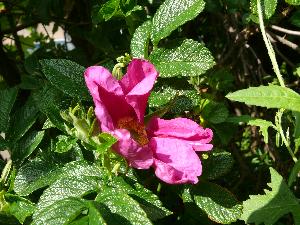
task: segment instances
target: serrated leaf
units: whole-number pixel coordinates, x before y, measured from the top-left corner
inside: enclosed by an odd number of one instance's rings
[[[216,124],[220,123],[225,122],[229,114],[229,112],[224,103],[220,103],[211,101],[209,103],[205,105],[201,114],[205,120],[209,121],[211,123]]]
[[[85,68],[78,64],[69,60],[63,59],[45,59],[40,61],[42,68],[42,70],[48,80],[57,88],[68,95],[72,97],[76,97],[79,99],[90,100],[91,98],[86,87],[84,79],[84,75],[83,75]]]
[[[45,190],[41,196],[37,205],[37,209],[34,214],[33,217],[34,224],[44,224],[44,221],[48,219],[47,211],[52,210],[56,205],[61,203],[70,198],[82,198],[83,196],[92,192],[98,192],[100,185],[100,179],[104,177],[100,169],[94,165],[89,165],[84,162],[75,162],[68,165],[68,168],[63,168],[62,171],[61,176]],[[69,221],[73,214],[79,212],[76,210],[71,210],[69,215],[63,218],[64,221],[68,220]],[[77,170],[74,170],[74,165],[78,167]],[[56,218],[55,216],[51,216],[51,220]],[[53,222],[52,224],[58,225]],[[63,222],[58,224],[64,224]]]
[[[190,39],[185,39],[178,47],[171,49],[158,48],[151,53],[150,57],[150,61],[154,64],[156,68],[160,73],[161,77],[189,76],[197,76],[202,74],[215,65],[214,60],[209,50],[202,44],[197,42]]]
[[[90,165],[84,161],[79,161],[71,162],[67,164],[63,167],[50,161],[45,161],[37,159],[26,164],[20,168],[15,179],[14,190],[18,195],[24,196],[28,195],[34,191],[44,187],[51,184],[57,180],[65,176],[88,175],[94,176],[99,175],[99,170],[96,166]]]
[[[156,195],[137,182],[128,177],[124,177],[124,179],[121,177],[117,177],[113,180],[112,184],[115,189],[122,192],[126,193],[136,201],[138,202],[140,206],[146,213],[148,217],[151,221],[155,221],[171,214],[171,212],[163,206],[157,195]]]
[[[275,13],[277,5],[277,0],[261,0],[261,6],[263,13],[264,19],[268,19],[271,18],[274,13]],[[250,7],[252,14],[250,17],[254,22],[259,23],[258,20],[258,13],[257,4],[257,0],[251,0],[250,3]]]
[[[55,181],[58,177],[60,173],[59,169],[59,165],[57,165],[50,161],[43,161],[38,159],[33,161],[29,162],[20,168],[17,174],[14,185],[14,190],[18,195],[22,196],[26,196],[38,189],[46,186],[50,184]]]
[[[103,4],[103,5],[100,10],[98,14],[98,17],[99,15],[101,19],[102,18],[106,21],[110,20],[113,16],[117,13],[120,6],[120,0],[110,0]]]
[[[2,90],[0,92],[0,131],[6,132],[9,126],[10,117],[10,113],[16,98],[18,91],[18,89],[16,88],[12,88],[8,89]]]
[[[259,131],[262,133],[264,140],[265,143],[268,143],[268,128],[271,127],[275,129],[276,129],[275,124],[274,126],[272,122],[261,119],[251,119],[248,123],[248,125],[254,126],[258,126],[259,127]]]
[[[24,135],[20,140],[20,141],[15,144],[11,152],[13,161],[16,161],[21,162],[32,154],[33,151],[35,150],[42,140],[44,136],[44,131],[38,131],[40,132],[34,131],[30,132],[27,133],[29,134]]]
[[[32,225],[61,225],[68,224],[68,222],[70,222],[80,214],[83,210],[87,208],[87,205],[83,199],[71,197],[61,200],[57,201],[49,207],[45,208],[41,210],[38,210],[38,213],[34,215]]]
[[[300,95],[292,90],[288,88],[274,85],[269,86],[251,87],[246,89],[240,90],[226,95],[227,98],[234,101],[244,102],[246,104],[260,106],[270,108],[282,108],[295,111],[300,111]]]
[[[97,136],[97,137],[101,144],[99,144],[96,146],[97,148],[96,150],[101,153],[104,153],[105,152],[113,146],[117,141],[117,139],[115,137],[108,133],[102,133]]]
[[[210,154],[208,159],[202,159],[203,167],[203,174],[200,176],[204,178],[204,179],[213,180],[223,176],[230,171],[234,163],[234,160],[230,153],[225,151],[217,151],[215,150]]]
[[[35,104],[34,100],[30,97],[26,102],[24,106],[21,107],[16,111],[12,117],[13,120],[7,136],[7,139],[14,142],[18,141],[29,129],[34,123],[37,118],[39,110],[38,109]]]
[[[166,84],[161,86],[157,85],[153,91],[152,91],[148,101],[149,103],[149,107],[156,108],[160,108],[164,106],[168,107],[167,103],[168,104],[173,100],[172,104],[169,110],[172,113],[179,114],[185,111],[189,111],[193,109],[195,107],[199,105],[200,101],[200,97],[195,89],[182,89],[179,87],[174,86],[170,86]]]
[[[70,104],[70,103],[67,97],[59,90],[53,86],[49,84],[45,85],[42,89],[38,91],[33,93],[33,97],[38,107],[48,118],[51,123],[56,127],[63,131],[65,130],[64,122],[66,122],[61,118],[60,113],[61,110],[65,110]]]
[[[131,55],[135,58],[148,58],[148,47],[150,35],[150,31],[152,26],[152,24],[151,20],[149,20],[145,22],[140,26],[136,29],[131,40],[130,48],[131,50]]]
[[[300,223],[300,206],[299,202],[289,189],[282,177],[277,171],[270,167],[271,181],[268,185],[272,190],[265,190],[265,195],[251,195],[249,199],[243,202],[243,213],[241,219],[248,223],[252,223],[259,224],[263,223],[267,225],[273,225],[279,219],[284,215],[288,213],[292,213],[294,218],[294,224],[299,225]]]
[[[9,208],[9,213],[17,218],[22,225],[28,216],[32,215],[35,209],[35,204],[28,200],[24,198],[14,195],[10,194],[6,194],[5,197],[6,200],[10,203]]]
[[[107,188],[100,192],[96,198],[95,201],[99,202],[106,206],[109,210],[111,215],[110,217],[118,218],[119,216],[119,221],[122,221],[122,225],[123,224],[141,225],[139,224],[147,225],[152,225],[151,221],[147,218],[147,214],[143,211],[139,204],[132,198],[130,196],[123,192],[121,192],[115,189]],[[108,220],[110,218],[108,217],[104,219]]]
[[[203,0],[180,0],[182,1],[174,0],[166,0],[159,8],[155,14],[153,18],[153,22],[151,38],[153,43],[157,45],[160,40],[170,35],[171,32],[188,21],[193,19],[204,9],[205,3]]]
[[[242,206],[231,193],[227,190],[218,185],[211,183],[202,181],[199,185],[191,187],[189,190],[185,190],[184,197],[185,201],[189,201],[188,197],[190,194],[196,204],[196,205],[206,213],[210,219],[218,223],[227,224],[231,223],[239,219],[242,213]]]
[[[300,0],[285,0],[288,4],[293,5],[300,5]]]

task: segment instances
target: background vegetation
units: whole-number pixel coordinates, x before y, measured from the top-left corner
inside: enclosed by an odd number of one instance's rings
[[[300,114],[300,66],[299,48],[300,30],[300,0],[181,0],[136,0],[111,0],[107,1],[65,0],[11,0],[0,2],[0,129],[0,150],[9,150],[12,161],[0,160],[1,179],[0,184],[0,224],[121,224],[212,224],[217,223],[230,224],[260,223],[271,224],[300,224],[300,182],[299,178]],[[214,130],[214,151],[200,155],[204,169],[198,185],[183,185],[173,186],[160,183],[150,171],[125,170],[124,165],[120,167],[119,176],[114,176],[113,171],[108,168],[121,160],[113,156],[110,160],[111,165],[105,164],[106,152],[115,141],[112,137],[101,134],[96,137],[101,144],[95,145],[86,139],[86,130],[82,132],[82,127],[94,132],[93,116],[89,107],[93,105],[83,81],[83,69],[92,65],[99,65],[125,73],[125,65],[130,57],[145,58],[152,62],[161,73],[149,100],[148,113],[164,113],[164,118],[186,117]],[[48,32],[37,33],[38,24],[47,25],[54,22],[53,33],[60,27],[65,31],[65,40],[57,43]],[[29,35],[25,37],[18,32],[24,29],[29,29]],[[260,31],[265,31],[265,41]],[[69,41],[75,46],[72,50]]]

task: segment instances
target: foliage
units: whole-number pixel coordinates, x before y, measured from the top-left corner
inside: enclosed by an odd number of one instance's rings
[[[42,224],[56,225],[63,224],[81,225],[94,224],[242,224],[249,223],[262,224],[300,224],[299,211],[300,132],[299,55],[300,0],[184,0],[180,1],[126,0],[73,1],[51,0],[13,0],[0,3],[0,138],[0,151],[7,150],[11,160],[0,160],[0,224]],[[118,141],[114,135],[101,131],[83,75],[87,66],[98,65],[106,67],[119,79],[125,73],[126,67],[132,58],[143,58],[151,62],[160,73],[149,98],[145,119],[146,123],[154,116],[170,119],[181,117],[189,118],[204,127],[211,128],[214,134],[212,151],[197,153],[201,160],[203,172],[196,185],[169,185],[157,179],[152,169],[140,170],[131,168],[123,158],[114,151],[113,147]],[[63,40],[56,39],[51,35],[61,28],[65,34]],[[266,190],[266,184],[270,169],[271,180]]]

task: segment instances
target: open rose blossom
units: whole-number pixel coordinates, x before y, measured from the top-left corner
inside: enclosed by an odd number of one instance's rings
[[[204,129],[196,123],[189,119],[181,118],[166,120],[154,117],[144,126],[144,116],[147,105],[148,98],[158,75],[158,73],[152,64],[145,60],[137,59],[133,59],[128,66],[127,72],[121,80],[117,80],[108,70],[100,66],[94,66],[87,68],[84,74],[86,83],[95,104],[95,114],[100,123],[102,131],[110,133],[116,137],[118,141],[113,147],[114,151],[123,156],[132,167],[139,169],[147,169],[151,167],[155,169],[156,176],[168,184],[197,183],[202,171],[201,161],[195,151],[207,151],[211,150],[213,146],[208,143],[212,140],[213,132],[209,129]]]

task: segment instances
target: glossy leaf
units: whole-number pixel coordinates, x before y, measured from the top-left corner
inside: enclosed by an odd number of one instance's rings
[[[31,155],[34,150],[35,150],[42,140],[44,136],[44,131],[38,131],[40,132],[34,131],[32,131],[21,138],[19,142],[17,142],[12,150],[12,159],[17,161],[21,162],[26,158]]]
[[[8,128],[10,119],[10,113],[16,98],[18,91],[18,89],[16,88],[12,88],[8,89],[2,90],[0,92],[0,131],[6,132]]]
[[[300,111],[300,95],[294,91],[288,88],[274,85],[269,86],[251,87],[247,89],[240,90],[226,95],[227,98],[234,101],[244,102],[246,104],[260,106],[270,108],[282,108],[295,111]]]
[[[225,105],[225,104],[217,102],[210,101],[208,104],[206,104],[201,113],[201,115],[204,119],[205,120],[211,123],[216,124],[220,123],[225,122],[229,114],[229,112]]]
[[[203,173],[201,176],[202,178],[210,180],[213,180],[223,176],[230,171],[234,163],[234,160],[231,154],[231,153],[224,151],[217,151],[215,148],[211,155],[209,155],[208,159],[202,159],[203,167]]]
[[[45,59],[40,61],[43,72],[49,81],[57,88],[68,95],[74,98],[76,97],[80,99],[90,100],[90,96],[87,89],[85,84],[83,75],[85,68],[78,64],[69,60],[61,59]]]
[[[123,192],[121,192],[115,189],[105,189],[96,197],[95,201],[101,203],[110,210],[111,217],[120,218],[119,221],[122,221],[122,225],[123,224],[141,225],[139,224],[147,225],[152,225],[151,221],[147,218],[147,214],[143,211],[139,204],[132,198],[130,196]],[[109,218],[104,218],[107,219]]]
[[[39,110],[38,109],[35,104],[34,100],[30,97],[25,104],[25,105],[19,108],[14,114],[12,118],[13,120],[7,136],[7,140],[8,139],[14,142],[18,141],[30,128],[34,123],[37,118]]]
[[[45,225],[43,224],[52,225],[62,225],[66,224],[70,222],[80,214],[83,210],[87,208],[85,201],[80,199],[81,198],[76,198],[72,197],[57,201],[50,206],[52,207],[48,207],[41,209],[39,209],[35,214],[33,218],[33,222],[32,225]]]
[[[148,46],[150,37],[150,33],[152,24],[153,23],[149,20],[145,22],[140,26],[136,29],[131,40],[130,48],[131,50],[131,55],[135,58],[148,58]]]
[[[184,201],[190,201],[189,197],[192,198],[198,207],[206,213],[210,219],[218,223],[227,224],[234,222],[239,219],[242,213],[242,206],[231,193],[227,190],[218,185],[211,183],[202,181],[199,185],[190,187],[190,189],[186,189],[184,195],[183,194]]]
[[[277,0],[261,0],[261,6],[263,13],[264,19],[268,19],[272,17],[276,10],[277,4]],[[257,23],[258,23],[258,13],[257,4],[257,0],[251,0],[250,2],[250,6],[252,13],[253,14],[249,17]]]
[[[27,217],[32,215],[35,209],[35,204],[28,200],[19,196],[10,194],[6,194],[5,196],[6,200],[10,203],[9,206],[9,213],[17,218],[22,225]]]
[[[182,1],[174,0],[166,0],[159,8],[155,14],[153,18],[153,22],[151,38],[153,43],[157,45],[160,40],[170,35],[171,32],[188,21],[193,19],[204,9],[205,3],[203,0],[180,0]]]
[[[150,60],[156,67],[159,72],[161,77],[189,76],[197,76],[202,74],[215,65],[214,60],[209,50],[202,44],[197,42],[190,39],[186,39],[178,47],[173,49],[169,49],[159,48],[153,51],[150,56]]]
[[[62,153],[66,152],[72,149],[72,147],[76,144],[77,140],[70,136],[62,135],[58,135],[60,136],[57,136],[58,141],[56,142],[55,147],[55,152]]]
[[[277,171],[270,167],[271,181],[268,185],[272,190],[265,190],[265,195],[250,195],[250,199],[243,202],[243,213],[241,219],[248,223],[252,223],[259,224],[263,223],[267,225],[275,224],[277,220],[287,213],[292,213],[294,218],[294,224],[299,225],[300,223],[300,205],[297,199],[289,189],[282,177]]]

